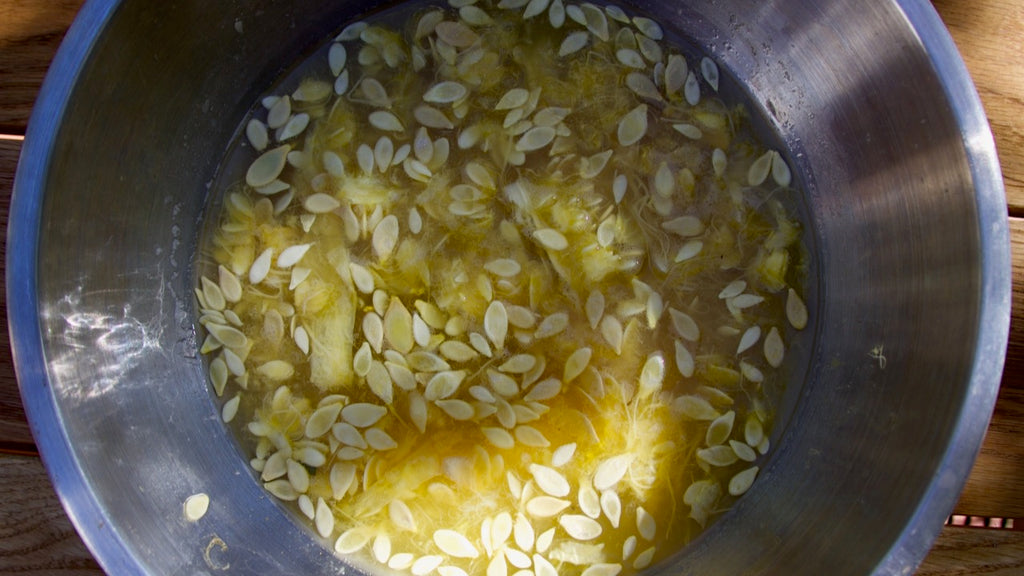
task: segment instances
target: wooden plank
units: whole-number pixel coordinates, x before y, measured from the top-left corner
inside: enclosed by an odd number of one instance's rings
[[[4,55],[0,62],[0,133],[13,134],[24,134],[29,114],[49,65],[67,29],[84,0],[4,0],[0,5],[0,53]]]
[[[954,576],[958,575],[1015,576],[1024,573],[1024,532],[1009,530],[970,528],[947,526],[943,530],[929,553],[916,572],[916,576]]]
[[[977,86],[994,134],[1007,192],[1010,215],[1024,216],[1024,76],[1016,63],[1024,52],[1024,2],[964,2],[960,0],[933,0],[933,4],[947,26]]]
[[[80,576],[98,576],[104,573],[79,537],[65,513],[38,458],[3,455],[0,459],[0,573],[5,574]]]
[[[11,354],[10,343],[6,336],[8,332],[5,290],[0,290],[0,450],[20,452],[34,451],[33,440],[26,420],[19,393]],[[6,262],[6,233],[13,179],[21,146],[19,141],[0,138],[0,231],[5,232],[0,238],[0,262]],[[0,287],[5,279],[5,270],[0,266]]]
[[[1010,217],[1012,263],[1013,267],[1013,303],[1009,343],[1000,392],[981,451],[955,510],[957,514],[1024,519],[1024,443],[1021,439],[1020,425],[1024,420],[1024,219]]]

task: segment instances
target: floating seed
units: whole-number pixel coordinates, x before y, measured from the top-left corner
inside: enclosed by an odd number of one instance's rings
[[[707,57],[703,57],[700,64],[702,76],[712,89],[717,92],[719,87],[719,70],[717,65],[714,61]]]
[[[647,133],[647,104],[641,104],[623,116],[618,125],[617,132],[618,142],[623,146],[629,146],[638,142]]]
[[[807,325],[808,319],[808,309],[794,289],[789,288],[787,293],[786,310],[786,316],[790,323],[795,329],[800,330],[804,329]]]
[[[277,178],[282,172],[287,161],[288,154],[291,150],[291,146],[283,145],[270,150],[264,153],[255,160],[250,166],[246,174],[246,183],[250,186],[255,188],[269,184]]]
[[[783,342],[777,328],[772,327],[769,332],[764,341],[764,355],[769,364],[774,368],[781,366],[784,356],[785,351]]]
[[[729,494],[735,496],[739,496],[745,493],[753,483],[759,470],[759,467],[753,466],[738,473],[730,479],[728,487]]]
[[[575,540],[584,541],[592,540],[600,536],[602,532],[602,528],[600,524],[587,516],[574,514],[565,514],[558,518],[559,523],[569,536]]]
[[[350,424],[358,428],[364,428],[372,426],[376,423],[387,413],[387,409],[381,406],[367,403],[353,403],[344,407],[341,414],[343,419]]]
[[[433,533],[433,541],[442,552],[456,558],[475,558],[479,556],[479,552],[465,536],[458,532],[448,529],[439,529]]]
[[[464,85],[451,81],[443,81],[429,88],[423,96],[424,101],[432,103],[449,104],[460,100],[466,96],[468,91]]]
[[[601,493],[600,498],[600,505],[602,510],[612,527],[618,529],[622,511],[621,500],[616,492],[612,490],[608,490]]]
[[[748,171],[747,179],[750,186],[760,186],[767,178],[771,169],[774,156],[774,152],[769,151],[758,158],[752,163]]]
[[[514,434],[516,441],[523,445],[535,448],[545,448],[551,445],[541,432],[530,426],[517,426],[514,430]]]
[[[579,31],[568,34],[561,44],[558,53],[559,57],[564,57],[575,53],[584,48],[589,43],[589,35],[587,32]]]

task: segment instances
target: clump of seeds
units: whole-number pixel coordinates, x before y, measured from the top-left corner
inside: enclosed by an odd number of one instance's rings
[[[326,58],[287,94],[266,97],[244,129],[250,159],[243,180],[225,193],[220,224],[207,249],[212,266],[196,288],[214,392],[225,399],[221,414],[255,444],[251,465],[268,492],[294,506],[338,552],[417,576],[513,573],[607,575],[641,570],[689,541],[752,485],[768,450],[773,400],[781,388],[787,337],[808,325],[808,311],[799,294],[799,229],[777,198],[791,192],[791,172],[779,152],[766,150],[744,131],[745,113],[718,100],[719,69],[711,58],[686,59],[653,20],[610,6],[557,0],[451,1],[449,7],[418,8],[399,29],[368,20],[347,26],[326,49]]]

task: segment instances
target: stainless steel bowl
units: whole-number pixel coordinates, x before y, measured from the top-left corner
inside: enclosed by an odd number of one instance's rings
[[[1005,203],[992,137],[968,74],[935,12],[926,0],[810,0],[641,2],[637,4],[703,47],[737,77],[783,139],[807,184],[807,203],[818,270],[817,326],[796,408],[770,462],[750,493],[709,531],[657,574],[908,574],[923,557],[955,502],[981,441],[997,391],[1007,338],[1010,303],[1009,249]],[[249,105],[294,58],[369,5],[355,2],[90,0],[83,9],[54,62],[33,115],[18,172],[8,234],[8,306],[19,380],[36,441],[67,511],[101,564],[112,574],[340,573],[346,566],[261,490],[220,420],[197,354],[192,302],[193,262],[207,188],[230,137]],[[212,496],[211,510],[199,523],[186,522],[181,511],[184,498],[200,490]]]

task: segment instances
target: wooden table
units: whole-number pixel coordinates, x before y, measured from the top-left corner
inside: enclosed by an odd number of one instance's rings
[[[917,573],[922,576],[968,574],[1007,575],[1024,573],[1024,435],[1017,433],[1017,426],[1024,426],[1024,68],[1018,64],[1024,52],[1024,0],[934,0],[934,5],[950,29],[976,82],[995,134],[1006,187],[1013,252],[1014,304],[1009,347],[1000,393],[983,448],[951,519]],[[72,527],[53,490],[36,452],[20,401],[7,338],[0,340],[0,574],[99,574],[103,573]],[[6,226],[13,178],[30,110],[50,61],[82,0],[1,0],[0,5],[0,223]],[[7,333],[6,309],[0,293],[0,333]]]

